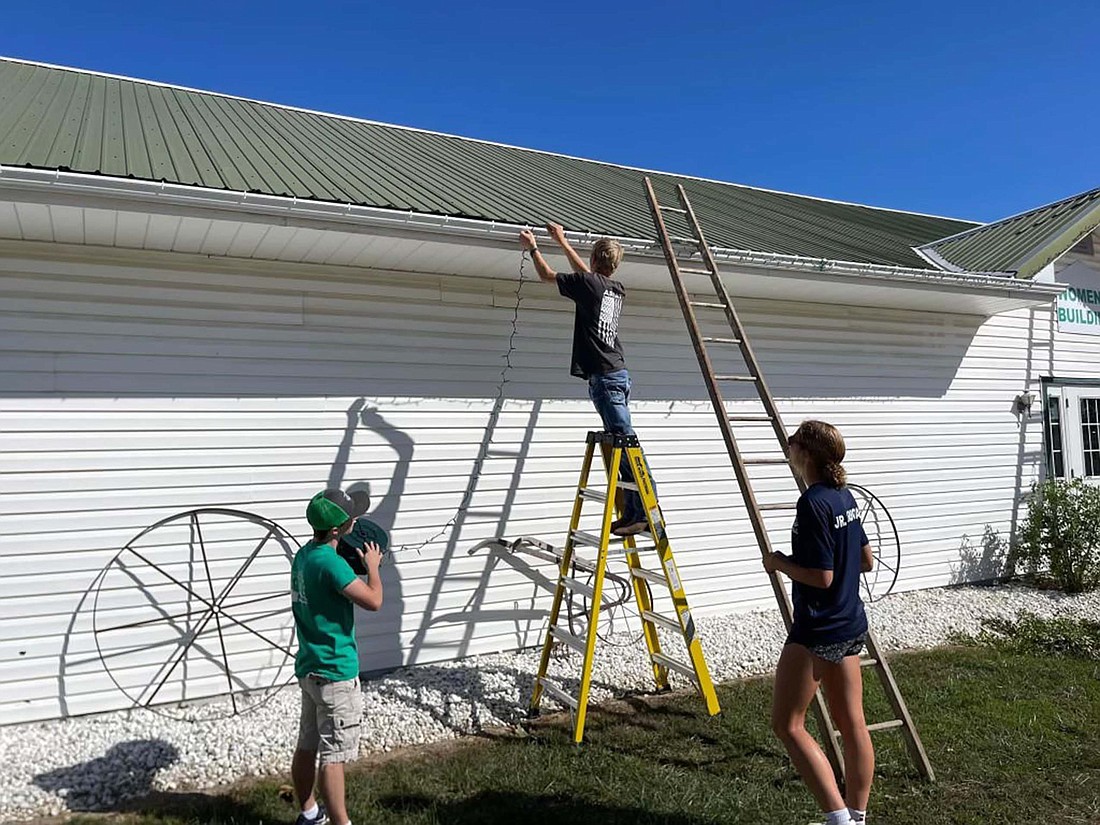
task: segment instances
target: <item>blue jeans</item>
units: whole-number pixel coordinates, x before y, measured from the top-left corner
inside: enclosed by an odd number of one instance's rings
[[[630,376],[626,368],[601,375],[594,375],[589,378],[589,395],[602,420],[604,428],[607,432],[619,435],[634,435],[628,406],[631,386]],[[624,490],[624,518],[629,523],[645,519],[645,509],[639,494],[632,490]],[[621,481],[634,482],[633,475],[624,454],[624,459],[621,463],[619,476]],[[656,486],[654,482],[654,492],[656,495]]]

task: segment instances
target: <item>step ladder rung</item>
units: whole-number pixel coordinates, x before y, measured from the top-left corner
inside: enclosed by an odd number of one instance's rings
[[[544,677],[539,677],[538,682],[542,687],[543,691],[561,703],[573,709],[574,711],[578,709],[578,700]]]
[[[658,206],[663,211],[673,212],[683,214],[687,214],[687,210],[682,208],[666,206]]]
[[[636,492],[640,492],[637,484],[633,482],[619,481],[617,485],[618,489],[628,490]]]
[[[743,458],[743,463],[747,465],[773,465],[788,464],[789,460],[786,458]]]
[[[560,580],[561,585],[568,589],[586,596],[588,599],[594,599],[595,592],[593,587],[572,577],[562,577]]]
[[[696,245],[700,243],[699,239],[693,237],[674,235],[668,235],[670,241],[685,243]]]
[[[675,619],[645,609],[641,614],[642,619],[662,626],[673,631],[682,633],[683,631],[679,622]]]
[[[758,504],[758,509],[762,511],[788,511],[796,509],[797,505],[796,503],[770,503],[766,504]]]
[[[721,303],[694,301],[689,301],[690,305],[695,307],[726,310],[726,305]]]
[[[555,626],[551,626],[548,631],[557,639],[573,648],[582,654],[586,652],[586,642],[579,637],[562,629]]]
[[[635,578],[642,579],[651,583],[666,586],[667,582],[663,574],[643,568],[637,567],[630,567],[630,574]]]
[[[727,417],[730,422],[769,422],[773,420],[771,415],[764,414],[736,414]]]
[[[697,684],[698,678],[693,667],[689,665],[674,659],[662,653],[653,653],[651,657],[653,662],[670,670],[676,671],[687,677]]]
[[[570,534],[575,544],[597,548],[601,547],[602,542],[600,536],[581,530],[575,530]]]
[[[580,556],[574,552],[570,563],[579,569],[589,573],[595,573],[597,568],[596,562],[587,558]]]
[[[606,502],[607,497],[604,491],[592,488],[584,488],[579,490],[579,495],[582,499],[601,502]]]
[[[714,343],[740,345],[741,339],[726,337],[702,336],[701,340],[705,343]]]
[[[679,272],[683,274],[703,276],[713,277],[713,272],[708,269],[701,269],[686,267],[679,267]]]
[[[715,374],[713,379],[720,381],[751,382],[755,382],[758,380],[756,376],[746,375],[722,374]]]

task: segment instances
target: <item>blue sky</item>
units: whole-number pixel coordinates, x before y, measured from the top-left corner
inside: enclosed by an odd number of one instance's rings
[[[1094,0],[872,2],[777,0],[767,3],[713,2],[554,3],[324,2],[54,2],[42,0],[5,7],[0,54],[144,78],[620,163],[858,202],[981,220],[994,219],[1100,185],[1100,164],[1092,151],[1100,140],[1100,36]]]

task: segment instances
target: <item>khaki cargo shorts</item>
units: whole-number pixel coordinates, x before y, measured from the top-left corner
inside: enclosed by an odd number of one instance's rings
[[[299,735],[297,747],[302,750],[318,751],[321,765],[351,762],[358,757],[363,708],[363,698],[359,679],[335,681],[311,674],[298,680],[302,691],[302,706]]]

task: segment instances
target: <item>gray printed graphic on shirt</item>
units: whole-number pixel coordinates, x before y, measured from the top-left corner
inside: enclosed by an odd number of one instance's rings
[[[612,347],[617,334],[617,330],[623,301],[623,297],[617,293],[607,290],[602,297],[598,327],[598,334],[605,345]]]

